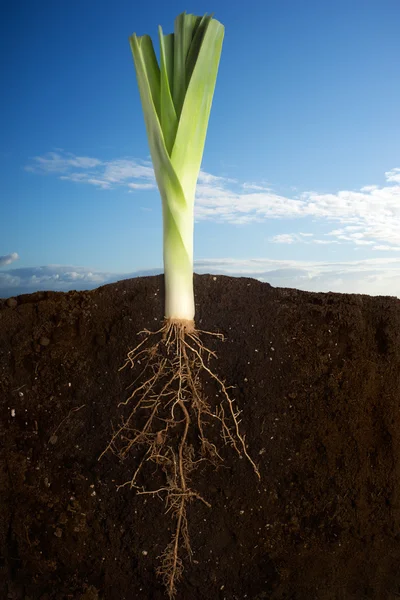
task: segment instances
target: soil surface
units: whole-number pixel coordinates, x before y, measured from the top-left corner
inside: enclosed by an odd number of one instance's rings
[[[303,292],[292,289],[276,289],[252,279],[195,275],[196,323],[200,329],[224,333],[226,342],[211,337],[205,341],[219,355],[211,366],[228,384],[242,414],[241,430],[262,476],[259,482],[248,462],[223,445],[218,433],[212,441],[221,447],[225,465],[217,469],[205,464],[195,472],[193,485],[212,506],[194,500],[187,511],[194,559],[185,562],[184,577],[178,588],[177,600],[291,599],[306,600],[397,599],[400,595],[400,304],[399,298]],[[138,495],[127,487],[117,490],[117,486],[130,479],[141,458],[139,451],[120,462],[112,453],[98,460],[110,439],[133,375],[129,369],[119,371],[128,351],[137,344],[140,329],[159,329],[163,315],[163,277],[156,276],[118,282],[87,292],[40,292],[0,302],[0,598],[15,600],[121,600],[166,598],[156,571],[159,556],[170,540],[172,522],[160,497]],[[211,402],[219,389],[211,380],[206,388]],[[153,467],[147,474],[149,488],[160,477]]]

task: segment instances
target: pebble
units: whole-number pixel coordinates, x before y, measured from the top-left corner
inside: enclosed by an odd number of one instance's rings
[[[40,338],[39,343],[42,346],[48,346],[50,343],[50,339],[44,336]]]
[[[7,299],[6,303],[8,307],[13,308],[17,306],[18,302],[16,299],[17,298],[10,298],[8,299]]]

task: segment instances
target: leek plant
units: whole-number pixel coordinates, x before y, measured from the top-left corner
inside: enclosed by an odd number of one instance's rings
[[[139,463],[130,481],[123,483],[143,494],[159,495],[165,493],[167,509],[175,519],[172,540],[162,555],[158,572],[163,579],[169,597],[173,598],[183,570],[182,548],[191,556],[186,509],[188,502],[196,498],[210,507],[209,503],[190,487],[190,481],[196,466],[204,460],[218,465],[222,460],[218,447],[207,438],[207,431],[215,422],[220,426],[223,442],[233,446],[238,454],[246,456],[258,476],[258,469],[248,454],[244,438],[239,429],[238,411],[223,381],[210,369],[209,362],[215,355],[201,340],[207,333],[222,338],[222,334],[199,331],[194,324],[193,253],[194,206],[196,186],[201,164],[224,36],[224,26],[209,15],[201,17],[183,13],[176,18],[173,34],[164,35],[159,26],[160,59],[158,63],[151,38],[146,35],[139,37],[132,34],[130,41],[155,175],[162,201],[165,307],[163,327],[155,332],[144,330],[144,338],[128,355],[125,365],[138,369],[131,396],[121,404],[130,406],[127,416],[115,432],[108,448],[124,459],[133,448],[141,452]],[[156,489],[148,489],[140,484],[142,469],[148,460],[161,466],[166,478],[165,484]],[[201,382],[204,377],[217,383],[221,391],[222,400],[216,405],[205,396]]]
[[[159,30],[160,52],[160,67],[158,63],[150,36],[138,37],[134,34],[130,39],[154,171],[162,200],[163,216],[163,245],[165,288],[165,317],[193,328],[194,310],[193,277],[193,234],[195,190],[200,169],[224,36],[224,26],[210,16],[198,17],[183,13],[176,18],[174,34],[164,35],[160,25]]]

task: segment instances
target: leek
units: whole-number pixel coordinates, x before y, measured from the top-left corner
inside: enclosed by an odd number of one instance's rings
[[[244,435],[239,430],[239,413],[223,381],[208,366],[210,357],[217,357],[202,341],[202,336],[209,335],[224,338],[221,334],[196,330],[194,323],[193,256],[194,204],[196,186],[201,164],[224,35],[224,27],[210,16],[199,17],[183,13],[176,18],[173,34],[165,35],[159,27],[160,59],[159,65],[150,36],[131,35],[130,40],[154,170],[162,201],[163,217],[163,247],[165,290],[165,321],[158,331],[143,330],[140,334],[146,336],[128,354],[122,369],[128,366],[140,372],[131,385],[132,393],[121,405],[132,405],[102,455],[111,450],[124,459],[132,449],[144,448],[143,455],[131,479],[123,484],[135,489],[141,494],[165,494],[167,510],[175,521],[171,540],[160,557],[161,563],[156,573],[162,578],[170,600],[175,597],[177,584],[183,573],[182,550],[191,558],[187,510],[188,503],[197,498],[211,509],[211,505],[190,486],[194,471],[204,460],[216,465],[223,460],[216,445],[208,439],[208,432],[212,432],[215,424],[219,426],[224,443],[231,445],[238,455],[246,457],[259,478],[258,468],[247,452]],[[150,461],[161,467],[165,475],[165,484],[153,490],[139,484],[142,471]],[[218,385],[221,392],[219,402],[207,398],[202,387],[201,373]]]
[[[224,34],[224,26],[209,15],[201,17],[183,13],[176,18],[173,34],[165,35],[159,26],[160,60],[158,64],[151,38],[147,35],[139,37],[134,33],[129,39],[133,56],[151,155],[156,179],[162,200],[163,220],[163,250],[165,293],[165,319],[186,323],[189,328],[193,326],[195,310],[193,284],[193,243],[195,191],[203,154],[209,118],[216,82]]]

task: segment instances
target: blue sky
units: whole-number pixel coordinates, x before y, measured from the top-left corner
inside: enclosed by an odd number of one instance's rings
[[[227,28],[196,200],[195,271],[259,277],[275,285],[321,291],[400,295],[400,38],[398,31],[400,4],[397,0],[302,0],[248,0],[245,4],[224,0],[183,2],[158,0],[148,3],[100,0],[70,0],[31,2],[12,2],[0,26],[1,55],[8,57],[1,68],[6,87],[0,98],[0,190],[1,206],[0,239],[0,297],[43,289],[87,289],[140,272],[154,272],[162,268],[161,208],[152,170],[128,36],[134,32],[156,37],[159,23],[165,32],[172,31],[175,16],[184,10],[200,15],[211,11]]]

